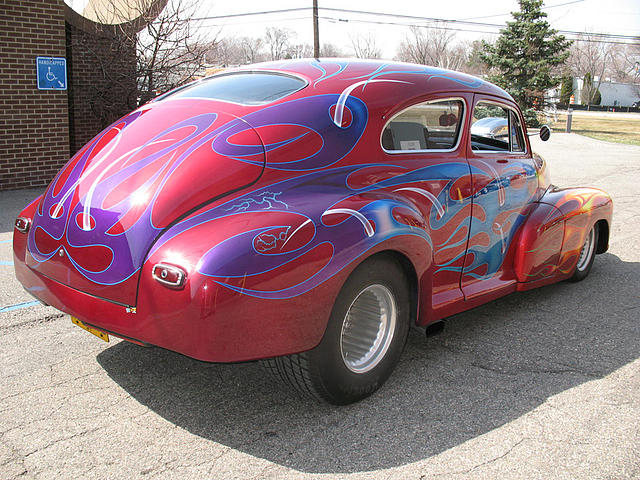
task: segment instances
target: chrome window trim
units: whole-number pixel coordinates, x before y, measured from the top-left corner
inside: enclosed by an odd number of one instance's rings
[[[466,120],[467,106],[464,97],[445,97],[416,103],[409,106],[397,113],[386,122],[380,133],[380,145],[383,151],[389,154],[403,154],[426,153],[444,153],[456,151],[460,145],[462,134]],[[419,105],[456,100],[462,101],[462,116],[459,122],[460,126],[456,143],[451,149],[429,149],[407,150],[386,150],[383,145],[382,141],[382,137],[388,125],[397,117],[401,115],[410,109]]]
[[[516,111],[512,109],[509,110],[513,115],[517,119],[520,132],[520,137],[522,141],[522,145],[523,149],[520,151],[513,151],[513,144],[511,141],[511,126],[509,124],[510,149],[510,153],[517,154],[525,154],[527,153],[525,137],[524,130],[522,127],[522,123]],[[511,124],[511,117],[509,123]]]

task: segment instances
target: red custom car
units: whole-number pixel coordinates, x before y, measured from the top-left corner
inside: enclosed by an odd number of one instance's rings
[[[16,222],[14,245],[16,275],[28,291],[43,302],[70,314],[77,324],[107,339],[110,334],[138,343],[164,347],[204,361],[231,362],[265,359],[267,367],[302,391],[336,404],[354,402],[374,392],[390,374],[402,351],[410,324],[424,326],[504,295],[563,280],[580,280],[588,274],[596,253],[607,251],[612,204],[608,194],[593,188],[556,189],[551,185],[544,160],[532,152],[521,112],[507,92],[476,77],[420,65],[346,60],[298,60],[254,65],[212,76],[172,91],[129,114],[95,137],[68,162],[43,194],[26,207]],[[494,118],[501,130],[472,127],[483,118]]]

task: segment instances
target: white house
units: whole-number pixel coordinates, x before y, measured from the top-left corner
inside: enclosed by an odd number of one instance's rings
[[[601,94],[601,100],[600,105],[607,106],[615,106],[630,107],[636,102],[640,102],[640,84],[622,83],[607,81],[602,81],[598,88]],[[574,94],[577,104],[581,97],[581,93],[583,85],[583,78],[574,78],[573,86]],[[598,86],[597,76],[594,81],[594,86]]]

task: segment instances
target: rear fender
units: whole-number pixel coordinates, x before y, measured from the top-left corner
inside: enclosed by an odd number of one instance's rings
[[[265,300],[281,300],[299,296],[328,280],[351,265],[355,266],[375,251],[396,250],[408,257],[418,273],[425,271],[430,263],[431,251],[427,221],[417,209],[401,198],[391,198],[387,192],[379,195],[368,193],[353,196],[335,203],[323,202],[323,197],[316,197],[316,204],[326,206],[309,209],[289,202],[283,207],[258,211],[239,209],[217,217],[213,211],[203,212],[175,225],[162,235],[150,253],[146,263],[162,262],[183,265],[190,275],[197,274],[207,276],[228,289]],[[216,210],[227,211],[233,206],[246,207],[246,199],[239,199],[222,205]],[[418,251],[412,249],[417,245],[422,245]],[[411,246],[403,247],[403,241]]]
[[[420,212],[385,193],[370,192],[341,199],[326,193],[316,195],[311,204],[307,195],[274,194],[274,188],[267,192],[259,190],[193,215],[169,229],[161,236],[149,255],[142,269],[138,300],[139,311],[152,306],[161,311],[186,312],[183,331],[193,331],[188,337],[210,339],[207,343],[193,346],[200,358],[214,358],[214,352],[225,351],[225,357],[250,359],[295,353],[313,348],[321,340],[336,297],[349,274],[363,260],[380,251],[393,250],[401,253],[411,261],[417,272],[424,272],[431,258],[430,241]],[[152,267],[158,263],[175,265],[185,269],[187,280],[183,290],[171,292],[153,279]]]

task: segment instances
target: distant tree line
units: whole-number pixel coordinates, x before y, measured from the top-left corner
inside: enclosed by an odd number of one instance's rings
[[[549,88],[560,86],[560,101],[566,103],[573,92],[573,77],[583,78],[582,98],[575,100],[590,104],[599,104],[599,87],[603,79],[610,78],[622,82],[640,82],[640,41],[629,45],[602,42],[590,37],[583,37],[571,42],[551,28],[542,9],[544,0],[519,0],[519,10],[512,13],[513,18],[501,31],[496,40],[459,41],[455,33],[441,23],[410,27],[396,49],[395,59],[465,72],[486,78],[502,87],[510,93],[531,119],[544,107],[545,93]],[[200,3],[196,0],[167,0],[166,7],[159,13],[154,11],[141,33],[123,29],[114,43],[112,55],[103,57],[103,74],[109,75],[109,66],[124,48],[135,48],[138,60],[131,95],[139,105],[159,94],[203,74],[207,65],[226,67],[280,59],[308,58],[313,56],[313,46],[298,40],[294,30],[270,25],[258,36],[222,36],[220,31],[205,28],[198,18]],[[321,40],[320,57],[381,58],[381,49],[374,32],[348,35],[350,46],[342,47]],[[127,9],[139,2],[140,11],[147,11],[150,0],[129,0]],[[111,0],[114,13],[122,4],[121,0]],[[99,105],[99,93],[94,104]]]

